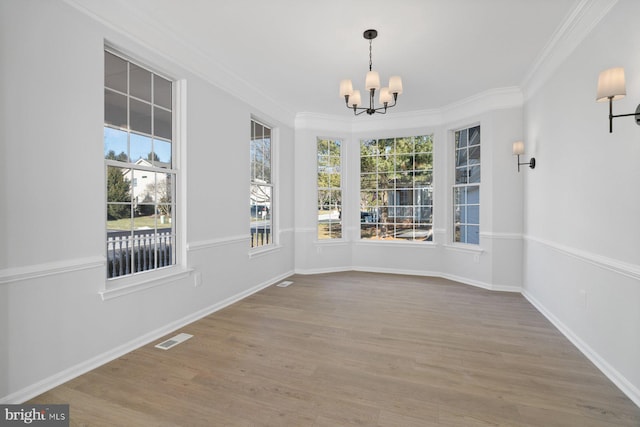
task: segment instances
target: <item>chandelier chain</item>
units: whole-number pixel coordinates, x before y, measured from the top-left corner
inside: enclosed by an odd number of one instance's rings
[[[370,38],[369,42],[370,44],[369,53],[369,71],[372,71],[372,40]]]

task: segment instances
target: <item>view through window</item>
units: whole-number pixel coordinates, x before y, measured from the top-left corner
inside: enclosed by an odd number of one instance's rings
[[[341,151],[342,141],[334,139],[317,139],[317,178],[318,200],[318,239],[337,239],[342,237],[342,196],[341,173]]]
[[[172,81],[161,76],[110,51],[105,51],[104,110],[104,154],[106,171],[107,213],[106,234],[107,278],[115,278],[175,265],[175,195],[176,171],[173,164],[173,135]]]
[[[271,128],[255,120],[251,120],[250,159],[250,224],[251,244],[252,248],[273,244],[273,194],[272,157],[272,135]]]
[[[453,186],[453,204],[454,219],[453,242],[479,244],[480,200],[480,125],[466,129],[456,131],[454,136],[455,142],[455,182]]]
[[[360,234],[362,239],[419,241],[432,241],[433,235],[433,135],[423,135],[410,137],[361,140],[360,145],[360,216],[361,230]]]

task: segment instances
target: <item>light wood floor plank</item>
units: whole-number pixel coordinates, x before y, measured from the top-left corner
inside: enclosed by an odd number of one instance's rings
[[[157,425],[176,426],[497,426],[640,426],[640,408],[634,405],[531,305],[520,294],[491,292],[442,279],[355,272],[292,276],[293,285],[286,288],[272,286],[178,331],[193,334],[193,338],[165,352],[148,345],[33,399],[32,403],[70,403],[72,426],[138,426]]]

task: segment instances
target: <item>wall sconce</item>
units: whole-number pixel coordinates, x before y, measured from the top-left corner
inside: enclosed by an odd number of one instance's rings
[[[518,141],[513,143],[513,155],[516,155],[517,157],[518,172],[520,172],[520,165],[527,165],[532,169],[534,169],[536,165],[536,161],[534,157],[533,157],[527,162],[521,163],[520,160],[520,155],[524,154],[524,142],[522,141]]]
[[[599,75],[597,90],[597,96],[596,101],[599,102],[609,101],[609,123],[610,133],[612,133],[612,128],[613,118],[621,117],[634,116],[637,124],[640,125],[640,105],[637,106],[635,113],[617,115],[613,115],[612,110],[612,104],[613,100],[623,99],[626,95],[624,68],[620,67],[612,68],[602,71]]]

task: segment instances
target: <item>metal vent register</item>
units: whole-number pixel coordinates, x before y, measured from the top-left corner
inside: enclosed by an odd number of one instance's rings
[[[189,334],[183,333],[177,335],[154,346],[160,349],[167,350],[193,337],[194,336]]]

